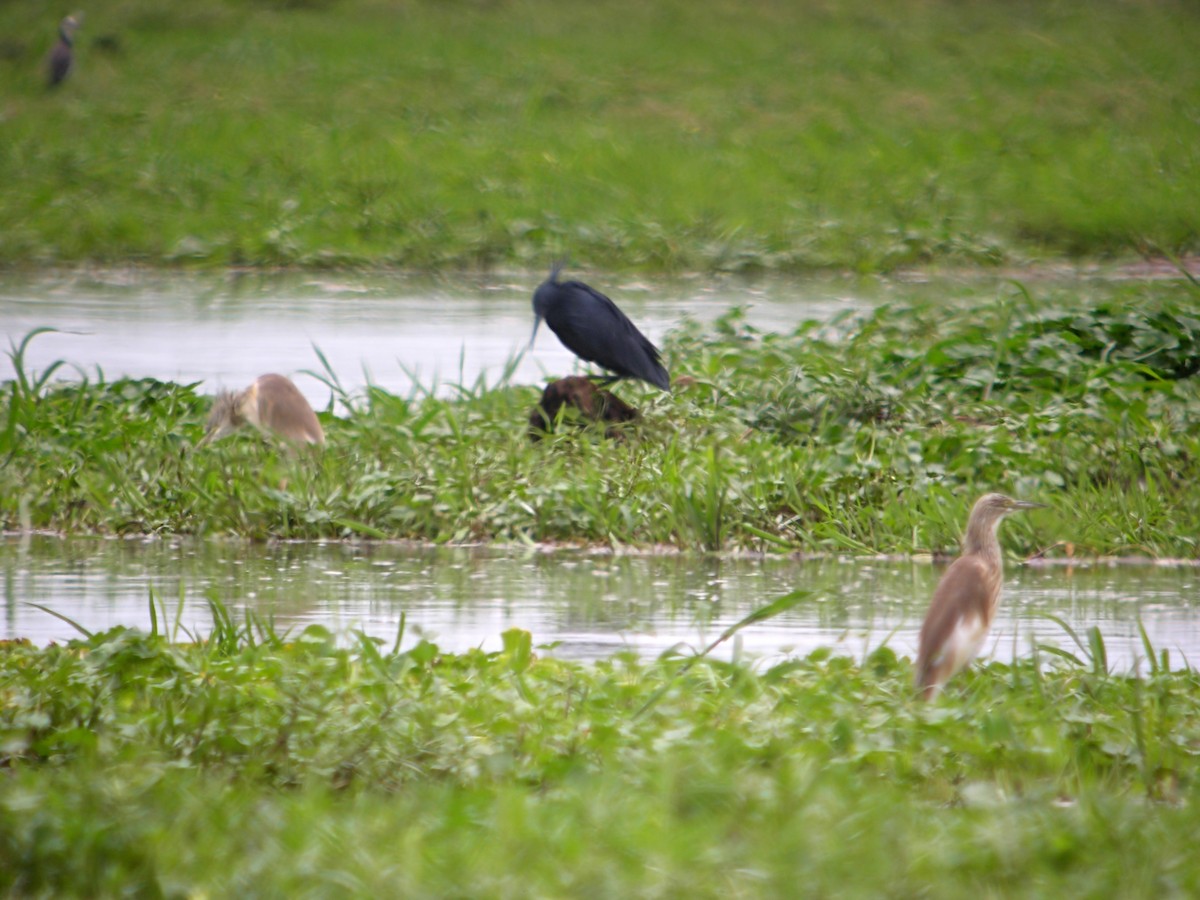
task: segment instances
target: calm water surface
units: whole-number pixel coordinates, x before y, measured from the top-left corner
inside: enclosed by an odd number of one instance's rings
[[[317,347],[348,391],[370,384],[404,396],[415,388],[446,391],[448,385],[498,382],[510,360],[515,362],[514,382],[535,385],[576,370],[576,360],[544,326],[532,350],[528,348],[533,322],[531,296],[540,276],[442,280],[396,276],[194,276],[112,273],[96,276],[26,279],[11,275],[0,280],[0,328],[13,341],[41,325],[58,329],[31,342],[26,365],[37,371],[62,358],[89,376],[151,378],[182,383],[202,382],[202,392],[244,386],[265,371],[288,374],[318,409],[328,404],[330,390],[304,370],[322,371]],[[748,321],[764,330],[791,330],[806,318],[827,321],[839,313],[872,305],[889,293],[876,282],[825,278],[804,283],[777,279],[761,284],[705,278],[655,282],[589,275],[586,279],[609,294],[655,343],[686,317],[708,322],[735,307],[745,308]],[[0,381],[13,377],[8,358],[0,360]],[[62,377],[79,377],[74,370],[64,369]]]
[[[858,657],[885,642],[901,655],[915,655],[916,633],[940,569],[922,561],[743,559],[619,556],[464,549],[413,549],[391,545],[291,544],[265,546],[207,541],[133,541],[36,537],[0,539],[5,603],[0,638],[27,637],[40,644],[79,636],[69,625],[27,603],[49,606],[94,632],[120,625],[149,629],[148,599],[152,590],[181,627],[203,635],[211,625],[206,598],[213,595],[238,611],[251,610],[294,632],[314,622],[346,636],[356,628],[393,643],[403,614],[406,621],[405,647],[424,636],[448,651],[501,648],[500,633],[513,626],[531,631],[536,643],[558,642],[551,652],[567,658],[596,659],[624,648],[653,656],[679,643],[698,648],[762,603],[797,588],[813,591],[813,598],[786,614],[742,631],[743,651],[762,657],[807,653],[821,646]],[[1129,670],[1143,654],[1136,622],[1140,616],[1155,647],[1168,649],[1175,664],[1200,658],[1200,621],[1196,608],[1200,571],[1191,567],[1138,566],[1024,567],[1009,565],[1004,602],[986,652],[1003,660],[1028,654],[1035,640],[1078,651],[1060,627],[1040,614],[1050,613],[1065,619],[1082,636],[1090,625],[1100,627],[1114,669]]]

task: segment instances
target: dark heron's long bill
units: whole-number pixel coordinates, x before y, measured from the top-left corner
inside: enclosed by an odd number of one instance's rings
[[[529,344],[529,349],[532,349],[538,328],[542,317],[535,315],[535,320]]]

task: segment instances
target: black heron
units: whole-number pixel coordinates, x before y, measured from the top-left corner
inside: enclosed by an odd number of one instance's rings
[[[543,318],[565,347],[583,360],[594,363],[614,374],[603,380],[608,383],[624,378],[638,378],[665,391],[671,390],[669,374],[662,364],[659,351],[609,298],[581,281],[558,281],[560,267],[556,266],[532,295],[535,320],[530,347],[535,339],[538,326]]]
[[[939,580],[920,632],[915,678],[924,699],[933,699],[945,683],[971,661],[982,647],[994,617],[1002,591],[1003,565],[997,530],[1004,517],[1017,510],[1044,508],[1044,504],[1016,500],[999,493],[988,493],[975,502],[969,517],[961,556],[954,561]]]
[[[57,41],[51,50],[47,62],[48,86],[55,87],[62,83],[69,73],[73,63],[73,43],[74,33],[79,26],[79,19],[69,14],[60,22]]]
[[[256,379],[247,389],[238,392],[222,391],[216,397],[208,421],[205,435],[198,447],[219,439],[246,424],[250,424],[264,434],[274,434],[292,443],[324,445],[323,429],[309,403],[290,379],[278,374],[265,374]]]

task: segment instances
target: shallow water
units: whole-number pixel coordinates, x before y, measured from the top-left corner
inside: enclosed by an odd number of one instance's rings
[[[532,294],[542,274],[430,277],[401,274],[203,273],[105,270],[81,273],[0,274],[0,330],[14,346],[35,327],[55,328],[29,344],[26,371],[41,371],[58,359],[68,363],[56,377],[148,378],[199,385],[204,394],[247,385],[260,374],[273,371],[289,375],[317,409],[327,407],[332,392],[309,372],[325,373],[318,349],[346,390],[353,393],[370,383],[402,396],[417,390],[450,394],[454,385],[497,384],[511,363],[514,384],[537,384],[584,369],[544,326],[531,350]],[[1016,273],[986,272],[962,276],[882,278],[835,275],[745,278],[698,275],[648,279],[567,271],[564,277],[580,277],[611,296],[651,340],[660,345],[667,332],[688,318],[708,322],[737,307],[750,324],[763,331],[789,332],[807,319],[827,323],[840,314],[888,303],[970,303],[1015,294],[1014,278],[1036,285],[1040,297],[1064,291],[1107,295],[1131,279],[1123,270],[1049,270]],[[13,376],[8,356],[0,360],[0,382]],[[1135,280],[1160,277],[1167,273],[1138,270]]]
[[[538,277],[439,280],[397,276],[190,276],[114,273],[95,276],[25,279],[12,275],[0,280],[0,325],[14,343],[34,328],[48,326],[59,332],[39,336],[30,344],[25,368],[40,371],[60,358],[89,376],[152,378],[183,383],[202,382],[202,392],[244,386],[263,372],[291,375],[315,407],[326,407],[331,391],[304,370],[323,372],[318,347],[346,389],[354,391],[370,383],[404,396],[415,388],[447,391],[447,385],[495,384],[514,360],[513,382],[534,385],[576,370],[576,360],[543,325],[532,350],[528,349],[533,322],[531,299]],[[748,321],[765,330],[790,330],[806,319],[829,320],[838,313],[879,302],[880,285],[848,279],[816,279],[806,283],[777,279],[762,283],[694,278],[654,282],[604,277],[588,279],[615,299],[652,341],[661,344],[664,334],[687,316],[707,322],[735,307],[746,308]],[[0,381],[12,377],[11,363],[0,359]],[[67,367],[61,377],[79,377]]]
[[[450,651],[501,648],[501,632],[514,627],[531,631],[536,644],[557,644],[547,651],[566,658],[593,659],[624,649],[651,656],[679,644],[698,649],[757,606],[794,589],[811,590],[812,597],[784,615],[741,631],[741,651],[762,658],[808,653],[821,646],[858,657],[885,643],[901,655],[915,655],[916,633],[940,569],[923,561],[858,560],[724,559],[687,556],[621,556],[464,549],[415,549],[391,545],[307,544],[254,545],[205,541],[148,541],[32,537],[0,539],[4,610],[0,638],[26,637],[40,644],[79,636],[69,624],[27,603],[48,606],[94,632],[120,625],[148,629],[151,590],[180,634],[204,634],[211,626],[206,597],[215,596],[239,613],[249,609],[294,632],[316,622],[344,636],[358,628],[392,645],[404,616],[404,647],[423,637]],[[1137,623],[1140,617],[1155,648],[1170,650],[1173,665],[1200,658],[1200,621],[1196,609],[1200,571],[1192,567],[1139,566],[1025,567],[1009,564],[1003,603],[985,653],[1002,661],[1029,654],[1035,641],[1081,653],[1067,634],[1044,614],[1060,616],[1082,637],[1092,625],[1104,636],[1110,665],[1117,671],[1130,670],[1144,654]]]

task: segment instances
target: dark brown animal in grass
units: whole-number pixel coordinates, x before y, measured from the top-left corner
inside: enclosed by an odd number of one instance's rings
[[[624,438],[619,425],[636,420],[640,417],[639,411],[585,376],[571,376],[551,382],[546,387],[539,403],[529,415],[529,434],[532,441],[540,440],[543,434],[552,432],[560,411],[565,405],[575,408],[584,419],[595,422],[614,423],[605,429],[605,436],[619,440]]]

